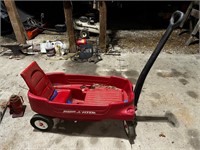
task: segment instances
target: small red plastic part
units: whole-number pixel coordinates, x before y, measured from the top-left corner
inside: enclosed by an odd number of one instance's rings
[[[76,42],[76,43],[78,46],[87,44],[87,40],[84,38],[82,39],[78,39]]]

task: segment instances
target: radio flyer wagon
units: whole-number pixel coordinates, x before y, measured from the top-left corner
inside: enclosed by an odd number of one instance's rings
[[[46,75],[34,60],[21,74],[27,85],[29,87],[28,96],[31,108],[36,113],[30,121],[31,125],[35,128],[42,131],[50,131],[54,125],[53,118],[57,118],[65,120],[84,121],[95,121],[107,119],[114,119],[123,120],[125,131],[129,139],[132,144],[136,135],[135,131],[135,127],[137,123],[135,113],[137,109],[137,105],[143,84],[148,73],[160,52],[174,28],[178,27],[183,17],[183,12],[177,11],[172,14],[168,28],[155,49],[141,73],[134,89],[133,89],[132,84],[128,79],[115,76],[96,76],[73,74],[67,74],[60,72],[46,73]]]

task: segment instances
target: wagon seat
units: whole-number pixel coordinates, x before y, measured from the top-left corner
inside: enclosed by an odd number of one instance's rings
[[[53,87],[51,82],[43,71],[34,60],[20,75],[22,76],[26,83],[29,88],[30,92],[35,95],[38,96],[45,98],[53,102],[62,103],[66,103],[71,96],[71,91],[68,89],[61,89],[57,90]]]

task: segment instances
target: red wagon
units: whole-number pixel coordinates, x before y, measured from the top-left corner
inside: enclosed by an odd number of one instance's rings
[[[119,77],[113,76],[105,77],[99,76],[95,76],[71,74],[67,74],[60,72],[49,73],[45,74],[35,61],[30,64],[21,74],[29,88],[28,96],[32,110],[38,114],[33,116],[30,122],[33,127],[39,130],[44,131],[48,131],[54,126],[53,118],[58,118],[66,120],[73,120],[77,121],[86,120],[95,121],[107,119],[114,119],[123,120],[125,130],[129,138],[130,143],[132,143],[136,135],[135,132],[135,127],[137,123],[135,114],[140,93],[145,79],[149,71],[161,50],[167,40],[173,29],[179,25],[183,17],[183,13],[177,10],[172,16],[170,23],[167,30],[160,41],[144,68],[139,77],[134,89],[133,91],[132,83],[127,79]]]

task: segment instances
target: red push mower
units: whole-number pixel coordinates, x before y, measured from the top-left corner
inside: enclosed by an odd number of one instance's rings
[[[35,61],[30,64],[21,74],[26,83],[29,88],[28,95],[30,105],[33,111],[37,113],[32,118],[30,122],[33,127],[41,131],[50,131],[54,125],[53,118],[58,118],[63,120],[86,121],[97,121],[107,119],[115,119],[123,121],[125,130],[131,144],[133,143],[136,136],[135,129],[137,122],[136,112],[138,100],[140,95],[143,84],[148,73],[151,68],[164,45],[172,32],[174,28],[178,27],[181,22],[183,17],[183,12],[177,11],[172,14],[168,28],[163,36],[140,74],[134,90],[133,89],[132,84],[128,79],[120,77],[112,76],[102,77],[104,76],[96,76],[73,74],[67,74],[60,72],[49,73],[45,74]]]

